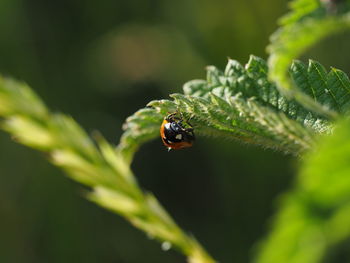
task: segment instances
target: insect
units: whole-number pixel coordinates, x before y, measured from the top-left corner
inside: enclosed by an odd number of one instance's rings
[[[178,149],[187,148],[192,146],[195,139],[195,137],[192,125],[189,123],[184,121],[182,117],[179,117],[177,112],[170,114],[164,118],[163,122],[160,128],[160,134],[164,145],[167,147],[169,152],[172,149]]]

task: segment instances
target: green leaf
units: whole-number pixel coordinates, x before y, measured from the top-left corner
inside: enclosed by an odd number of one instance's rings
[[[278,20],[281,25],[285,25],[294,23],[311,13],[319,7],[319,1],[315,0],[295,0],[289,2],[289,6],[291,10],[291,12],[290,12]]]
[[[123,126],[124,132],[120,140],[118,147],[119,150],[123,155],[126,161],[131,162],[133,155],[141,144],[154,138],[158,135],[156,131],[159,131],[159,128],[163,119],[163,115],[150,108],[146,108],[138,111],[133,115],[128,118]]]
[[[350,236],[350,164],[350,124],[350,120],[344,120],[336,127],[333,136],[326,136],[319,141],[319,145],[304,158],[295,189],[286,195],[281,203],[281,208],[276,217],[271,234],[262,245],[256,261],[260,263],[288,262],[308,263],[323,262],[321,258],[328,257],[327,253],[330,249],[336,250],[338,246]]]
[[[63,169],[70,178],[90,187],[92,191],[88,195],[91,200],[103,207],[123,216],[135,226],[154,238],[175,248],[187,256],[189,262],[198,263],[211,263],[215,262],[193,237],[183,232],[162,207],[153,195],[143,192],[139,186],[130,168],[130,160],[127,156],[132,154],[140,143],[154,137],[153,129],[158,128],[163,115],[153,109],[144,109],[128,119],[127,131],[122,137],[119,150],[115,150],[101,135],[96,135],[97,145],[71,117],[61,114],[52,114],[28,86],[10,79],[0,78],[0,114],[1,128],[10,133],[17,142],[45,152],[53,164]],[[170,108],[175,103],[163,101]]]
[[[294,61],[290,69],[291,78],[297,87],[314,100],[327,107],[335,110],[339,113],[344,114],[349,111],[350,87],[350,82],[348,76],[340,70],[332,68],[330,72],[326,72],[325,68],[318,62],[311,60],[310,59],[308,67],[299,61]]]
[[[48,113],[46,108],[42,101],[37,97],[25,83],[19,82],[13,80],[8,78],[4,78],[0,76],[0,83],[1,87],[0,92],[0,114],[3,115],[13,115],[17,113],[26,113],[26,115],[36,118],[46,118]]]
[[[285,18],[281,20],[281,26],[271,37],[270,44],[268,47],[269,56],[268,63],[270,69],[269,73],[269,77],[287,97],[294,98],[305,107],[315,112],[331,118],[337,117],[339,110],[337,103],[338,97],[335,96],[331,104],[329,98],[332,96],[332,92],[328,96],[324,96],[325,100],[321,97],[316,100],[308,95],[302,92],[299,87],[292,82],[288,74],[288,70],[293,60],[301,55],[305,50],[326,37],[350,28],[350,5],[349,1],[342,3],[337,6],[333,3],[327,4],[321,4],[315,0],[297,0],[292,2],[292,12],[288,14]],[[319,86],[314,86],[315,92],[320,93],[324,92],[324,85]],[[322,75],[318,75],[316,80],[321,82]],[[320,70],[319,74],[325,73]],[[313,70],[318,70],[316,66]]]
[[[119,148],[128,153],[127,157],[129,161],[138,145],[152,138],[159,136],[159,130],[162,120],[167,114],[178,111],[188,120],[190,120],[197,134],[235,139],[241,142],[259,145],[263,147],[297,155],[311,147],[314,142],[313,135],[321,133],[330,133],[331,125],[327,119],[311,112],[303,107],[294,100],[289,100],[280,93],[274,84],[268,80],[268,67],[265,61],[255,56],[251,56],[248,63],[243,67],[239,62],[230,59],[224,71],[220,70],[213,66],[207,67],[207,79],[190,81],[184,85],[184,95],[176,94],[170,95],[175,101],[163,100],[150,102],[148,106],[154,107],[139,111],[127,119],[125,126],[126,130],[122,138]],[[319,63],[311,61],[308,67],[297,60],[290,69],[291,76],[300,89],[312,93],[315,89],[315,85],[324,84],[329,93],[314,94],[315,100],[324,100],[325,95],[332,106],[335,102],[345,112],[348,106],[347,101],[343,98],[349,81],[344,73],[338,70],[338,77],[334,76],[333,69],[329,75]],[[342,92],[334,91],[342,87]]]

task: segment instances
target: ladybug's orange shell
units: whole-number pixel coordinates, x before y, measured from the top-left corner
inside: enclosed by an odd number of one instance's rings
[[[170,122],[165,119],[164,119],[161,126],[160,131],[161,138],[163,142],[164,145],[170,149],[172,149],[176,150],[190,147],[194,144],[192,142],[182,141],[183,142],[169,143],[165,141],[166,137],[164,131],[165,128],[163,127],[168,123]]]
[[[170,144],[166,143],[164,139],[162,138],[163,143],[166,147],[176,150],[190,147],[194,144],[193,143],[187,142],[181,142]]]
[[[162,139],[165,138],[164,129],[165,124],[166,124],[169,122],[165,119],[164,119],[161,126],[160,130],[160,134]]]

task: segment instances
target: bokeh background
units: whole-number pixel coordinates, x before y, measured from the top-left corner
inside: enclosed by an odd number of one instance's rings
[[[0,0],[0,73],[26,81],[44,100],[51,109],[72,115],[89,133],[97,129],[116,145],[122,132],[121,127],[124,119],[154,99],[168,98],[169,93],[181,92],[183,83],[191,79],[205,78],[205,66],[213,64],[221,68],[225,66],[228,57],[246,63],[250,54],[266,58],[265,48],[270,34],[277,29],[276,21],[287,9],[287,1],[271,0],[182,0],[175,1],[149,0],[105,0],[93,1],[71,0],[52,1],[42,0]],[[133,169],[143,187],[154,193],[182,227],[196,236],[212,255],[221,262],[248,262],[254,253],[255,245],[268,231],[271,217],[278,206],[278,197],[292,186],[299,162],[293,157],[226,140],[200,137],[193,148],[181,151],[167,152],[159,139],[144,145],[136,155]],[[125,220],[84,199],[84,188],[65,177],[61,171],[50,165],[42,154],[14,143],[7,134],[0,132],[0,263],[75,262],[94,263],[185,262],[185,258],[173,251],[162,251],[160,245],[129,225]],[[344,56],[350,44],[349,37],[344,34],[323,42],[304,56],[313,58],[328,66],[333,65],[350,74],[349,56]]]

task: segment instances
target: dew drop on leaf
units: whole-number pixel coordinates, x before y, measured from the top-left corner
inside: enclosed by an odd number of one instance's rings
[[[172,246],[170,242],[166,241],[161,244],[161,249],[164,251],[169,251],[167,250],[171,249]]]

